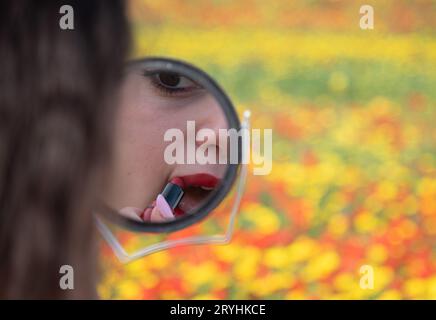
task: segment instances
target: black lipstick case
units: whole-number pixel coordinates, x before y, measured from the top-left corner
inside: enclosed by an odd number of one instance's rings
[[[165,187],[161,193],[161,195],[165,198],[171,209],[175,209],[184,195],[184,193],[183,189],[179,186],[170,182],[165,186]]]

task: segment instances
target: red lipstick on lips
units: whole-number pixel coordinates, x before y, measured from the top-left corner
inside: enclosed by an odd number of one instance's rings
[[[178,177],[175,177],[171,179],[170,182],[177,185],[182,188],[186,187],[185,186],[184,181],[183,182],[182,178]]]
[[[172,178],[170,182],[179,186],[184,189],[191,187],[201,187],[213,189],[217,186],[220,180],[216,177],[212,175],[205,173],[201,173],[199,174],[189,175],[177,177]],[[181,216],[185,214],[185,211],[178,206],[174,210],[175,216]]]
[[[220,180],[216,177],[212,175],[205,173],[201,173],[199,174],[189,175],[180,177],[180,178],[184,184],[184,187],[197,187],[214,188],[216,187]]]
[[[186,188],[193,187],[201,187],[205,188],[212,189],[216,187],[220,180],[214,176],[209,174],[203,173],[198,174],[190,175],[179,177],[174,177],[168,182],[171,184],[176,185],[182,189],[182,190]],[[153,208],[156,202],[153,203],[153,204],[145,209],[141,217],[145,220],[149,220]],[[175,216],[182,216],[186,212],[176,205],[172,210]]]
[[[191,197],[189,189],[194,188],[199,188],[212,191],[219,183],[220,179],[210,174],[204,173],[197,174],[189,175],[178,177],[181,181],[178,182],[183,184],[183,189],[186,193],[184,199]],[[182,200],[179,204],[174,210],[175,215],[179,216],[184,214],[192,209],[192,198],[187,203],[186,200]]]

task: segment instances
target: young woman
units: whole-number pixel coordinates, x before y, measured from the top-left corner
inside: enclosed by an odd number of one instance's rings
[[[67,1],[74,11],[74,30],[62,30],[58,24],[61,18],[60,7],[65,3],[47,0],[35,1],[2,0],[0,4],[0,298],[96,298],[97,252],[92,210],[96,195],[104,186],[105,169],[111,156],[111,130],[119,83],[128,46],[128,29],[125,13],[125,5],[120,1],[89,0],[83,1]],[[71,265],[74,270],[74,290],[62,290],[59,285],[61,265]]]

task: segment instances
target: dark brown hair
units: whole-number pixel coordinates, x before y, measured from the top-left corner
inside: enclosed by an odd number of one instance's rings
[[[125,4],[121,1],[88,0],[59,2],[47,0],[30,1],[2,0],[0,6],[0,298],[96,298],[96,270],[97,252],[92,208],[97,194],[103,185],[104,170],[110,156],[110,131],[114,110],[117,88],[128,47],[128,27],[125,15]],[[74,290],[61,290],[59,285],[61,265],[71,265],[74,270]],[[63,15],[59,11],[63,4],[71,5],[74,11],[74,30],[60,30],[59,21]]]

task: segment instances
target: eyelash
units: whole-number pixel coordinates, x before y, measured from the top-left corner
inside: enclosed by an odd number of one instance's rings
[[[187,93],[194,91],[196,88],[192,89],[193,88],[170,88],[166,87],[160,83],[159,84],[159,80],[156,79],[156,77],[159,73],[160,72],[155,72],[153,73],[149,72],[145,72],[144,75],[151,83],[154,88],[160,91],[160,93],[168,97],[180,96]]]

